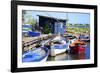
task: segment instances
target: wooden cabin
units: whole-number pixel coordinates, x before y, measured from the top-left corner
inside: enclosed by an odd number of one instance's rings
[[[60,19],[52,17],[39,15],[38,14],[39,18],[39,28],[40,26],[43,30],[42,29],[42,33],[49,34],[49,33],[54,34],[64,34],[66,31],[66,19]]]

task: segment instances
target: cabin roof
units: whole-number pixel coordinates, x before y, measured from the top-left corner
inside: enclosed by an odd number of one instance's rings
[[[67,21],[67,19],[62,19],[53,17],[41,15],[37,15],[37,16],[47,18],[57,20]]]

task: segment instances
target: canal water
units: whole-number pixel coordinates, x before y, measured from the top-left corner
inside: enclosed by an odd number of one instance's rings
[[[47,60],[48,61],[55,61],[68,60],[79,60],[86,59],[90,59],[90,44],[88,42],[87,45],[85,48],[85,53],[83,54],[84,53],[80,54],[73,54],[65,52],[65,53],[54,56],[55,57],[49,56]]]

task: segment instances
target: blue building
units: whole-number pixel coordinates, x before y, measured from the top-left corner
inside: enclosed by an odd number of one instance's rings
[[[38,15],[39,17],[39,28],[40,26],[43,30],[44,33],[45,31],[45,30],[49,28],[50,29],[50,32],[47,33],[58,34],[64,34],[66,31],[66,20],[68,19],[60,19],[47,16]],[[45,28],[45,26],[48,27],[48,28]]]

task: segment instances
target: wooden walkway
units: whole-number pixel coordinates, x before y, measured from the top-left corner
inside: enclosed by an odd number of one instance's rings
[[[38,43],[43,40],[47,40],[48,39],[53,38],[58,35],[53,34],[51,35],[43,35],[35,37],[23,37],[23,45],[24,47]]]

